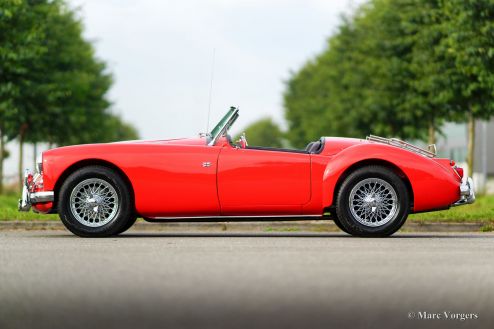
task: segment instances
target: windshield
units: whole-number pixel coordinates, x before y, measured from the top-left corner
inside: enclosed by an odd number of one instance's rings
[[[208,144],[209,145],[214,145],[217,139],[229,129],[238,117],[238,111],[235,107],[231,107],[224,117],[223,117],[213,129],[210,134],[210,138],[211,138]]]

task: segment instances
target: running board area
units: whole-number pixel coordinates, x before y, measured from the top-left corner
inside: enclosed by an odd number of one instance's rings
[[[145,220],[149,222],[232,222],[236,221],[245,222],[251,222],[274,221],[295,221],[314,220],[331,219],[327,216],[317,215],[282,215],[278,216],[212,216],[190,217],[141,217]]]

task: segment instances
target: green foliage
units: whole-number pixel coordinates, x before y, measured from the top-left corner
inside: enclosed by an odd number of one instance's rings
[[[293,73],[287,84],[284,97],[285,112],[289,128],[289,140],[296,146],[302,147],[307,141],[326,135],[362,137],[369,133],[413,139],[423,139],[439,128],[445,120],[466,121],[468,112],[472,110],[474,118],[489,118],[494,112],[494,2],[487,0],[372,0],[359,8],[350,17],[344,17],[336,34],[329,38],[327,48],[315,58],[309,61],[298,71]]]
[[[59,220],[58,214],[50,215],[39,214],[32,212],[18,212],[17,207],[19,197],[19,193],[7,193],[4,195],[0,195],[0,221],[23,220],[21,221],[43,220]]]
[[[115,118],[109,111],[110,104],[106,95],[112,83],[112,77],[107,71],[105,63],[96,58],[93,47],[82,35],[83,30],[81,22],[62,0],[1,0],[0,16],[0,128],[9,140],[18,137],[22,140],[33,142],[46,142],[61,145],[92,142],[113,139],[112,135],[101,131],[109,126],[121,132],[113,134],[115,138],[130,127],[119,118]]]
[[[473,221],[491,223],[494,221],[494,195],[483,195],[485,196],[480,196],[476,199],[475,203],[458,207],[453,207],[448,210],[425,213],[414,214],[410,215],[409,220],[414,221],[442,221],[465,222]]]
[[[453,96],[452,104],[459,113],[456,117],[460,120],[465,120],[465,110],[470,110],[475,118],[489,119],[494,113],[494,2],[490,0],[452,0],[443,2],[444,20],[444,29],[447,29],[447,34],[440,44],[439,50],[451,66],[448,72]]]
[[[26,142],[47,142],[51,144],[62,145],[109,141],[138,137],[135,129],[110,112],[110,103],[106,96],[112,84],[112,78],[103,62],[96,57],[92,45],[82,37],[82,24],[73,11],[68,8],[63,0],[0,0],[0,146],[0,186],[2,181],[4,152],[2,148],[6,141],[18,138],[20,144],[19,175],[22,171],[22,145]]]
[[[494,231],[494,226],[489,224],[485,224],[487,225],[483,225],[480,229],[481,232],[490,232]]]
[[[251,124],[244,129],[248,142],[250,146],[256,146],[277,147],[279,148],[283,147],[283,139],[284,135],[279,126],[270,118],[263,118]],[[234,138],[234,142],[240,138],[240,134]]]

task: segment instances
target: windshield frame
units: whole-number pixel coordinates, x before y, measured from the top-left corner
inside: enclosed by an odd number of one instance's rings
[[[215,144],[219,137],[226,133],[236,120],[238,118],[239,114],[238,115],[239,110],[232,106],[229,110],[209,133],[209,137],[207,145],[211,146],[215,145]]]

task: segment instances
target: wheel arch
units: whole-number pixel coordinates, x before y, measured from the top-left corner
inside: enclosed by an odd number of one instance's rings
[[[56,182],[54,188],[54,209],[58,209],[58,203],[59,193],[60,189],[65,181],[71,174],[80,169],[89,166],[95,165],[105,167],[114,171],[121,177],[129,189],[131,195],[132,205],[135,212],[135,194],[134,189],[130,180],[123,170],[113,163],[105,160],[99,159],[85,159],[74,163],[64,170]]]
[[[393,171],[404,183],[407,189],[408,194],[410,203],[410,208],[413,209],[414,205],[414,195],[412,186],[410,181],[407,175],[395,164],[386,160],[374,158],[375,159],[367,159],[359,161],[354,163],[344,170],[342,174],[338,178],[335,185],[330,207],[328,208],[333,208],[336,203],[336,199],[340,188],[345,179],[353,172],[361,168],[372,165],[378,165],[389,169]]]

